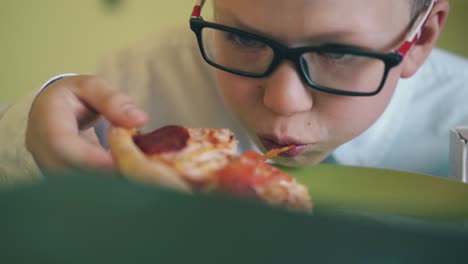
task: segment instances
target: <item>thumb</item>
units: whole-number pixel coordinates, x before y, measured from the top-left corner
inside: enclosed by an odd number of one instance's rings
[[[66,136],[60,139],[63,143],[59,142],[58,144],[61,145],[66,144],[74,148],[61,148],[58,152],[58,156],[67,157],[66,159],[62,160],[65,166],[64,167],[97,169],[114,170],[115,168],[115,164],[113,159],[109,151],[105,149],[98,144],[92,142],[87,139],[82,137],[70,136]]]

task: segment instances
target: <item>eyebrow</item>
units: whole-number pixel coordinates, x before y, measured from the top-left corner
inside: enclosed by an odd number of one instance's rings
[[[227,8],[214,7],[215,12],[214,13],[214,18],[216,22],[219,22],[219,16],[218,12],[222,14],[227,14],[223,17],[228,17],[229,22],[229,26],[245,31],[253,33],[275,40],[279,42],[285,42],[275,36],[254,28],[246,23],[242,21],[236,16]],[[305,39],[300,42],[308,43],[321,42],[326,43],[330,43],[330,40],[337,40],[342,39],[350,35],[363,34],[362,32],[340,31],[333,32],[327,32],[316,35]],[[354,45],[347,45],[350,46],[358,46]]]
[[[357,38],[361,40],[366,39],[361,36],[357,37],[355,36],[363,34],[368,34],[369,31],[364,32],[348,31],[337,31],[333,32],[323,32],[314,36],[308,37],[301,41],[301,45],[307,43],[335,44],[339,44],[347,46],[369,50],[373,50],[371,46],[363,45],[352,44],[347,41],[342,41],[348,36],[352,36]],[[253,27],[242,21],[236,16],[228,9],[219,7],[214,7],[214,18],[216,22],[219,22],[217,17],[223,17],[228,18],[228,25],[241,30],[257,34],[271,39],[282,43],[286,42],[278,38],[278,37],[257,29]],[[224,15],[219,16],[218,12]]]

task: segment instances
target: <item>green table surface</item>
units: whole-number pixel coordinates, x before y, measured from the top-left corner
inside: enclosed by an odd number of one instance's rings
[[[40,184],[0,191],[0,263],[297,263],[468,263],[468,229],[467,220],[468,187],[464,184],[429,176],[383,170],[324,165],[288,171],[310,188],[315,205],[313,214],[306,214],[268,207],[258,203],[217,195],[186,195],[150,186],[144,186],[97,172],[78,173],[74,175],[49,177]]]
[[[298,181],[308,186],[313,199],[318,207],[343,210],[350,210],[405,217],[436,222],[459,223],[468,223],[468,184],[435,176],[383,169],[330,165],[321,165],[296,169],[283,169],[296,177]]]

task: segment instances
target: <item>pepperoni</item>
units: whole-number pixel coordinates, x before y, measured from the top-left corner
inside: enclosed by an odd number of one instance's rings
[[[187,146],[187,142],[190,136],[188,131],[186,128],[179,126],[165,126],[154,131],[150,133],[144,134],[138,134],[133,136],[133,139],[136,145],[146,154],[157,154],[167,152],[172,152],[181,150]]]

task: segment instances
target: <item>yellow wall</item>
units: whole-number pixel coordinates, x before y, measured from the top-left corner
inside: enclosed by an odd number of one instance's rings
[[[121,0],[121,6],[111,10],[105,8],[102,0],[1,0],[0,12],[0,103],[10,102],[30,91],[36,89],[51,76],[64,72],[93,73],[97,62],[101,57],[110,51],[121,48],[143,38],[150,33],[156,32],[169,25],[177,23],[187,23],[194,0]],[[451,0],[453,8],[453,15],[449,21],[447,29],[444,33],[439,45],[462,54],[468,57],[468,19],[466,15],[468,8],[468,0]]]
[[[1,0],[0,11],[0,103],[11,101],[31,90],[38,87],[51,76],[64,72],[93,73],[98,60],[104,55],[112,51],[131,44],[145,37],[151,32],[156,32],[169,25],[176,23],[187,23],[194,1],[188,0],[122,0],[120,7],[113,10],[107,9],[104,4],[105,0]]]

